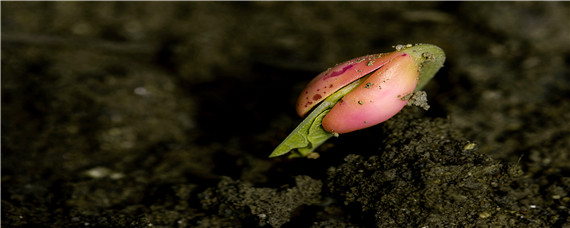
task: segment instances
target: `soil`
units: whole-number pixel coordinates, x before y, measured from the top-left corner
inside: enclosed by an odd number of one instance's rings
[[[1,206],[2,226],[10,227],[570,227],[570,2],[559,2],[123,2],[2,2],[2,119]],[[393,51],[392,45],[427,42],[441,47],[447,54],[445,65],[425,88],[430,108],[408,107],[384,124],[331,139],[318,149],[319,159],[267,158],[270,153],[302,119],[295,114],[294,102],[306,83],[332,65],[358,56]]]

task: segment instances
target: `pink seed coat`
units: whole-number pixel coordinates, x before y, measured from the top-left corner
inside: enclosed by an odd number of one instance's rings
[[[381,69],[377,67],[373,69],[358,65],[358,69],[365,69],[369,72],[378,69],[364,82],[340,100],[324,118],[322,124],[325,130],[336,133],[346,133],[376,125],[392,117],[404,107],[407,101],[402,100],[403,97],[413,92],[417,84],[419,73],[419,67],[411,56],[400,52],[394,52],[375,59],[380,63]],[[316,84],[326,80],[326,76],[355,63],[349,61],[319,75],[309,86]],[[348,83],[353,82],[346,79],[340,79],[333,84]],[[300,110],[306,112],[304,103],[301,103],[301,110],[298,103],[297,112]],[[311,92],[307,92],[308,96],[316,96]],[[329,90],[329,93],[335,92]]]
[[[298,99],[296,107],[297,113],[302,117],[306,115],[313,107],[341,88],[377,69],[383,66],[392,59],[402,54],[398,52],[394,52],[392,53],[369,55],[353,59],[340,64],[323,72],[313,79],[302,92]]]

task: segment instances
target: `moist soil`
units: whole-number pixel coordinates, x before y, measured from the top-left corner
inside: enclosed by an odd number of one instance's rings
[[[570,2],[164,2],[2,2],[2,111],[1,214],[4,227],[570,227],[570,69]],[[318,148],[319,159],[267,158],[270,153],[302,120],[294,111],[296,96],[313,77],[337,63],[362,55],[393,51],[392,45],[430,42],[444,49],[448,60],[426,88],[429,111],[411,105],[383,124],[334,138]]]

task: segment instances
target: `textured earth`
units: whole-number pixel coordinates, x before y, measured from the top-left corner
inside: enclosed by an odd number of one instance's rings
[[[488,227],[570,227],[570,2],[557,2],[142,2],[2,2],[1,155],[2,225],[6,227]],[[392,45],[427,42],[441,47],[448,55],[445,65],[425,88],[430,110],[409,106],[384,124],[331,139],[318,149],[319,159],[268,158],[269,153],[303,120],[294,113],[297,95],[314,76],[337,63],[362,55],[393,51]]]

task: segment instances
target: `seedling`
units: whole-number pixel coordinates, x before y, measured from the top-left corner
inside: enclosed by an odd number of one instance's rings
[[[313,151],[331,137],[373,126],[389,119],[401,110],[406,104],[410,94],[421,89],[435,74],[443,65],[445,54],[439,47],[429,44],[395,45],[396,51],[390,53],[374,54],[353,59],[339,64],[323,72],[313,79],[301,93],[297,101],[296,110],[300,116],[305,118],[279,146],[271,153],[269,157],[277,157],[291,152],[290,157],[304,157],[315,158],[319,155]]]

